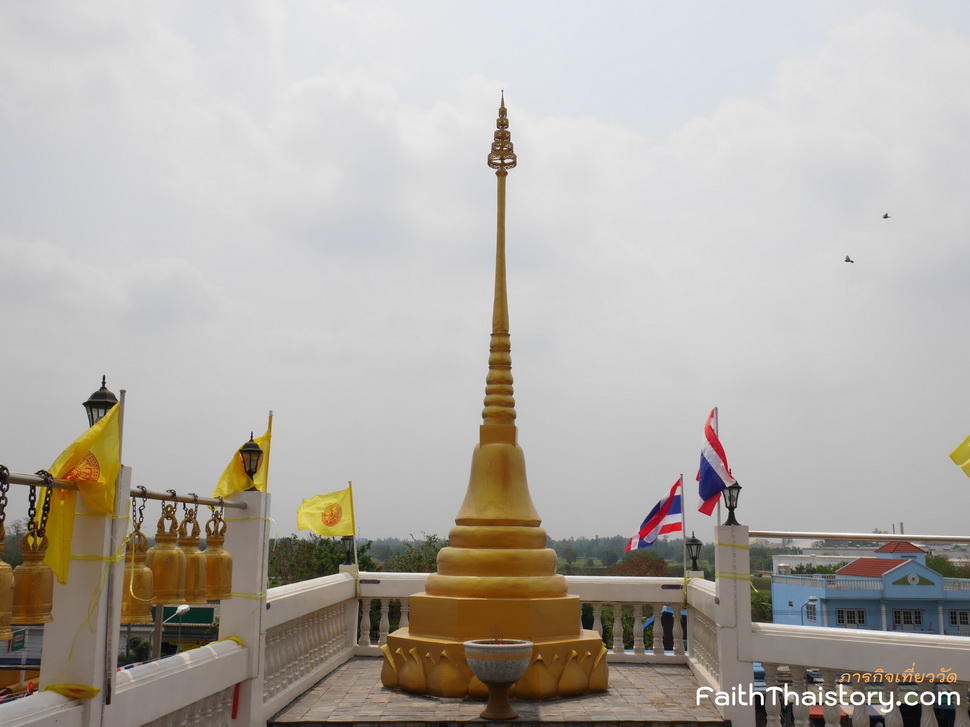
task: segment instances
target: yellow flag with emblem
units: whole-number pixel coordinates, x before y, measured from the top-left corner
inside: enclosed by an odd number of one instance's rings
[[[252,439],[262,452],[256,471],[252,479],[246,474],[243,462],[242,455],[237,451],[221,476],[213,493],[213,497],[227,497],[236,492],[241,492],[254,488],[262,492],[267,492],[270,448],[272,432],[272,414],[271,412],[266,433],[261,437]]]
[[[297,511],[297,524],[299,530],[310,529],[322,536],[329,537],[351,536],[355,534],[352,487],[336,492],[315,496],[307,500],[303,500]]]
[[[965,472],[970,477],[970,435],[949,455],[951,460]]]
[[[109,515],[113,514],[117,478],[120,468],[120,405],[116,404],[109,412],[63,451],[48,470],[54,478],[74,481],[86,506],[92,510]],[[58,488],[51,488],[51,500],[45,533],[48,539],[48,546],[44,561],[52,570],[60,583],[67,583],[70,560],[77,492]],[[38,502],[43,503],[46,496],[46,488],[41,488]]]

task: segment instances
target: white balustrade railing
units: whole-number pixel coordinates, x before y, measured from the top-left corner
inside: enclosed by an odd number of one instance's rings
[[[882,714],[886,727],[903,726],[903,711],[908,710],[922,727],[938,725],[934,707],[955,708],[953,723],[956,727],[970,727],[967,700],[970,683],[970,652],[959,637],[892,632],[860,631],[830,628],[759,624],[752,624],[753,649],[765,671],[764,700],[768,727],[780,727],[787,712],[795,727],[808,727],[810,705],[821,704],[826,725],[839,725],[843,711],[853,727],[870,724],[869,706]]]
[[[262,725],[297,696],[354,655],[378,656],[390,630],[408,623],[410,595],[423,591],[427,574],[346,573],[265,590],[269,499],[264,493],[248,492],[236,495],[250,510],[230,523],[225,546],[234,556],[233,598],[220,605],[220,641],[116,673],[113,665],[120,629],[120,573],[111,555],[118,550],[119,520],[85,517],[75,530],[75,549],[100,556],[74,565],[92,572],[54,589],[54,622],[46,626],[40,684],[94,685],[100,692],[84,702],[47,691],[0,706],[0,727],[127,727],[132,724],[207,727],[218,724]],[[764,664],[766,687],[788,686],[790,691],[843,690],[898,700],[916,697],[930,703],[944,687],[962,701],[954,720],[955,727],[969,727],[966,700],[970,679],[970,651],[965,638],[908,632],[886,632],[751,623],[748,528],[716,527],[716,581],[686,580],[674,578],[567,576],[570,591],[587,607],[587,625],[604,636],[610,662],[687,664],[700,687],[719,692],[753,688],[753,663]],[[797,727],[808,727],[807,705],[769,700],[765,706],[769,727],[790,716]],[[723,717],[739,724],[754,723],[753,707],[715,704]],[[864,724],[862,706],[849,704],[847,708],[853,727]],[[823,710],[827,725],[838,725],[840,709],[833,703]],[[649,640],[644,638],[643,622],[653,614],[661,617]],[[922,706],[921,727],[936,724],[931,706]],[[900,708],[886,713],[886,727],[902,725]],[[115,603],[96,590],[112,579]],[[679,614],[687,607],[686,634]],[[662,615],[667,608],[672,613],[667,626]],[[87,618],[99,628],[90,633]]]
[[[644,663],[657,662],[686,663],[685,636],[681,618],[674,617],[683,610],[683,579],[592,576],[566,576],[570,595],[578,596],[582,604],[590,606],[592,617],[591,628],[599,633],[608,649],[607,660],[611,662]],[[360,655],[381,656],[379,647],[386,643],[388,633],[392,628],[408,626],[409,596],[423,591],[427,574],[366,572],[360,574],[361,619],[356,653]],[[656,614],[661,614],[666,610],[670,615],[669,619],[661,618],[661,629],[654,623],[651,643],[644,643],[643,621]],[[608,622],[604,625],[603,613],[609,614]],[[392,614],[397,617],[392,625]]]
[[[334,575],[270,589],[267,600],[266,627],[265,673],[263,700],[265,712],[274,714],[332,670],[354,655],[358,605],[355,578],[351,572]]]

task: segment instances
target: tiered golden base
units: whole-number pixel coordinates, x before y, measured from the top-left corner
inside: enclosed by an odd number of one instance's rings
[[[517,699],[546,700],[608,689],[606,649],[599,634],[590,630],[578,630],[580,607],[578,596],[544,599],[506,599],[456,598],[417,594],[411,598],[411,627],[397,630],[387,638],[387,644],[381,647],[385,658],[381,678],[384,686],[414,693],[443,697],[487,697],[487,687],[473,675],[465,660],[463,642],[467,640],[493,638],[523,639],[535,642],[531,664],[525,674],[511,689]],[[492,633],[480,633],[484,623]]]

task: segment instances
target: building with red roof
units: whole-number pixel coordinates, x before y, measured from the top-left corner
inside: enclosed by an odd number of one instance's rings
[[[831,574],[797,575],[775,575],[772,580],[773,618],[775,623],[875,630],[898,630],[970,636],[970,579],[947,578],[926,565],[926,551],[909,541],[893,541],[877,549],[872,556],[856,558]]]

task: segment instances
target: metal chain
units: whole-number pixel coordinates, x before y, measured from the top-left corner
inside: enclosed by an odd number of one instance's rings
[[[47,470],[38,470],[35,474],[42,477],[45,481],[45,496],[43,504],[40,524],[37,532],[39,537],[43,538],[46,533],[46,527],[50,509],[53,488],[52,485],[54,478]]]
[[[9,488],[9,471],[7,467],[3,465],[0,465],[0,528],[2,528],[5,522],[6,513],[5,511],[8,501],[7,495]]]
[[[36,520],[36,486],[31,485],[29,489],[28,502],[28,532],[35,532],[37,527]]]
[[[141,485],[137,486],[142,492],[142,504],[138,508],[138,515],[136,523],[139,528],[143,524],[144,518],[144,511],[147,504],[147,488]]]

